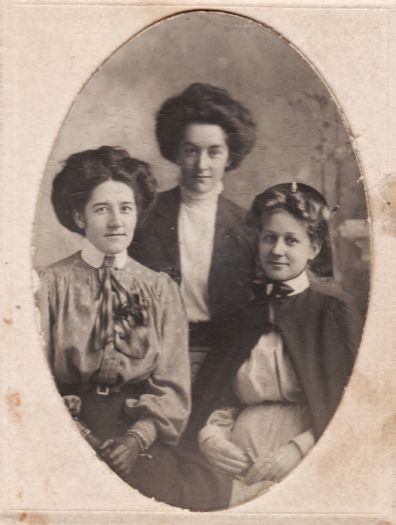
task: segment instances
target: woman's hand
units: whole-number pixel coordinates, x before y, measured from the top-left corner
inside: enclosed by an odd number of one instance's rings
[[[128,476],[132,472],[134,464],[135,464],[140,454],[140,447],[136,438],[130,435],[106,440],[99,446],[99,453],[104,460],[121,476]]]
[[[205,456],[210,464],[218,471],[223,474],[230,475],[236,475],[240,474],[248,469],[251,463],[249,457],[239,448],[230,441],[226,439],[218,437],[212,437],[204,441],[200,446],[202,452]]]
[[[97,451],[98,450],[101,443],[100,439],[95,436],[94,436],[91,431],[90,433],[86,434],[85,437],[86,440],[95,451]]]
[[[258,460],[252,465],[243,481],[249,485],[262,480],[274,481],[276,482],[281,480],[299,464],[302,458],[302,455],[298,447],[295,443],[292,442],[280,447],[274,452],[269,453],[262,461]]]
[[[62,397],[66,406],[69,412],[73,418],[74,418],[78,417],[81,411],[82,401],[81,403],[81,398],[75,395],[67,395]]]
[[[97,451],[101,441],[97,438],[96,438],[88,428],[79,420],[78,416],[80,415],[82,403],[81,398],[75,395],[67,395],[62,397],[69,412],[73,418],[83,436],[92,447]]]

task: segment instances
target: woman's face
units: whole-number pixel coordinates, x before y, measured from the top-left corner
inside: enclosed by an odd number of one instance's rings
[[[304,222],[297,219],[287,211],[280,210],[263,217],[262,227],[259,238],[259,257],[262,269],[268,278],[275,281],[286,281],[298,276],[306,267],[309,260],[314,259],[320,251],[319,244],[312,242],[308,234],[306,226]]]
[[[97,249],[106,254],[110,255],[114,255],[121,252],[127,248],[132,240],[137,220],[137,210],[133,190],[126,184],[122,182],[112,180],[108,180],[95,187],[82,213],[76,211],[74,214],[74,219],[79,228],[84,229],[84,235]]]
[[[181,171],[181,181],[182,185],[191,191],[201,194],[209,192],[222,180],[229,161],[229,149],[226,142],[226,135],[224,131],[220,126],[212,124],[197,123],[190,124],[185,128],[184,135],[180,143],[177,161]]]

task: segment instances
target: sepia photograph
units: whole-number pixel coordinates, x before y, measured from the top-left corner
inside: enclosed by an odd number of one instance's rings
[[[35,0],[31,5],[10,6],[18,29],[13,37],[17,59],[5,61],[16,85],[17,118],[4,120],[10,148],[5,148],[4,166],[16,166],[3,216],[4,308],[4,344],[16,353],[4,355],[4,417],[7,445],[0,461],[9,480],[2,510],[8,523],[127,523],[137,518],[144,524],[220,519],[220,523],[317,523],[387,524],[393,508],[396,448],[393,318],[395,201],[389,137],[394,110],[390,97],[389,31],[384,10],[344,8],[238,8],[157,6],[59,4],[59,13]],[[31,41],[31,62],[24,72],[24,52]],[[27,140],[19,160],[12,143],[21,144]],[[43,31],[31,40],[35,19]],[[327,11],[334,35],[325,34]],[[6,101],[15,96],[5,87]],[[51,127],[44,124],[56,112]]]
[[[163,21],[131,39],[101,65],[78,96],[59,133],[49,159],[37,206],[33,245],[40,278],[39,304],[49,364],[58,390],[84,438],[122,479],[148,496],[182,508],[201,511],[218,510],[242,503],[282,480],[310,452],[336,410],[351,373],[360,342],[369,291],[369,237],[363,180],[345,127],[331,93],[308,63],[275,31],[249,19],[226,13],[201,11],[179,15]]]

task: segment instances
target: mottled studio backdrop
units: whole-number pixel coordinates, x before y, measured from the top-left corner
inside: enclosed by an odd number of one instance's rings
[[[166,98],[181,91],[192,82],[208,82],[225,88],[251,110],[257,123],[258,136],[255,148],[238,169],[225,176],[225,195],[248,209],[255,194],[276,183],[294,180],[309,183],[324,193],[331,206],[340,206],[334,217],[333,247],[336,277],[343,287],[354,295],[363,311],[367,301],[369,273],[369,246],[365,194],[357,163],[349,144],[347,134],[330,94],[310,66],[280,36],[254,21],[226,13],[197,11],[178,15],[149,28],[130,40],[101,65],[78,96],[57,138],[43,178],[34,231],[34,266],[47,264],[64,257],[78,249],[79,241],[78,235],[70,233],[58,224],[50,204],[50,191],[52,179],[70,153],[107,144],[125,147],[131,155],[150,162],[161,191],[173,187],[177,176],[178,168],[162,158],[156,143],[154,129],[156,111]]]

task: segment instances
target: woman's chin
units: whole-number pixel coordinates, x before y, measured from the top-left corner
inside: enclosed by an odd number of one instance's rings
[[[272,267],[265,270],[266,277],[267,276],[270,280],[277,281],[285,281],[291,279],[292,277],[290,273],[286,268],[282,267],[278,267],[274,268]]]
[[[191,192],[200,195],[205,194],[209,192],[213,189],[213,183],[211,178],[203,177],[199,178],[191,179],[183,185]]]
[[[129,245],[130,244],[123,241],[124,242],[116,242],[107,244],[101,248],[99,250],[108,255],[116,255],[120,253],[125,251],[128,247]]]

